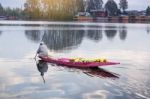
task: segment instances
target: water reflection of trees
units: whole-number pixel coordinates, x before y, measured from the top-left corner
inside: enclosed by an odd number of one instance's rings
[[[83,39],[86,38],[87,38],[93,41],[98,42],[103,39],[103,33],[104,31],[106,37],[111,40],[112,39],[116,36],[118,28],[115,26],[108,26],[104,28],[105,30],[103,31],[103,29],[98,30],[58,30],[42,30],[44,31],[36,30],[26,30],[25,33],[26,37],[32,41],[34,41],[36,43],[40,42],[43,37],[43,40],[50,50],[58,51],[66,49],[72,49],[76,48],[81,44]],[[119,36],[121,40],[125,40],[127,36],[127,28],[125,26],[121,26],[120,28],[119,26]],[[44,37],[43,35],[44,33]]]
[[[150,28],[148,24],[146,29],[147,33],[148,35],[150,32]]]
[[[117,27],[115,26],[106,26],[105,29],[105,33],[107,37],[107,38],[111,40],[112,39],[116,36],[117,32]]]
[[[88,38],[97,42],[101,40],[103,38],[102,31],[103,30],[88,30],[87,32],[87,36]]]
[[[76,47],[80,44],[81,44],[84,34],[84,31],[82,30],[77,31],[67,30],[48,30],[50,31],[46,31],[44,37],[43,36],[43,41],[45,42],[49,49],[54,50],[61,50],[67,48]]]
[[[74,30],[49,30],[45,31],[33,30],[28,30],[24,32],[26,33],[25,34],[27,38],[37,43],[37,42],[41,42],[40,41],[43,37],[43,40],[47,46],[50,50],[55,50],[55,51],[59,50],[68,49],[74,48],[81,44],[82,40],[84,36],[84,31],[82,30],[74,31],[76,30],[72,31]]]
[[[32,41],[37,42],[37,43],[40,42],[42,35],[42,31],[36,30],[26,30],[25,33],[26,37]]]
[[[117,32],[117,28],[119,28],[119,37],[121,40],[125,40],[127,36],[127,27],[123,25],[123,26],[118,27],[114,26],[106,26],[105,29],[105,33],[107,38],[111,40],[112,39],[116,36]]]
[[[2,33],[2,31],[0,31],[0,36]]]
[[[82,30],[49,30],[45,31],[33,30],[26,30],[25,33],[26,37],[32,41],[34,41],[36,43],[40,42],[41,38],[42,40],[42,36],[43,36],[43,40],[50,50],[56,50],[54,51],[58,50],[69,49],[74,48],[78,46],[82,43],[83,38],[86,37],[97,42],[102,39],[103,35],[102,37],[102,31],[100,30],[90,30],[86,31]],[[42,35],[44,34],[44,36]]]
[[[121,40],[125,40],[127,36],[127,27],[126,26],[123,26],[119,27],[119,36]]]

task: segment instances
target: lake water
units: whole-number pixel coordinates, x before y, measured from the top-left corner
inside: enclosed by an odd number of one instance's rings
[[[150,33],[150,24],[133,24],[105,23],[72,22],[63,22],[21,21],[0,21],[0,99],[150,99]],[[35,55],[40,42],[42,38],[45,43],[49,49],[49,54],[55,57],[67,57],[72,58],[77,57],[94,58],[101,57],[106,58],[111,61],[120,62],[121,64],[113,66],[101,67],[98,69],[89,69],[91,68],[84,69],[70,68],[54,65],[56,64],[48,64],[40,61],[36,61],[33,59]],[[44,64],[44,66],[40,68],[40,64]]]

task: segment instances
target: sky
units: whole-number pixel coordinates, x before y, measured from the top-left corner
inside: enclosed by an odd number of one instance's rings
[[[128,9],[129,7],[129,10],[136,10],[134,9],[139,10],[145,10],[149,4],[150,7],[150,0],[128,0],[129,5]],[[5,7],[9,7],[13,8],[20,7],[21,8],[22,7],[23,8],[25,0],[0,0],[0,3]],[[120,0],[115,0],[118,5],[119,1]],[[105,4],[107,0],[103,0],[104,2]]]

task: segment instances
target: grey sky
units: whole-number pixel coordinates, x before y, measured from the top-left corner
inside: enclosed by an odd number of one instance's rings
[[[12,7],[10,8],[14,7],[12,8],[21,7],[19,8],[23,7],[25,0],[0,0],[0,3],[5,7]]]
[[[136,9],[141,10],[146,9],[149,4],[150,6],[150,0],[128,0],[129,4],[129,9],[132,10]],[[11,7],[23,7],[24,2],[26,1],[24,0],[0,0],[0,2],[3,6],[8,7],[8,6]],[[119,1],[119,0],[115,0],[117,3],[118,5]],[[108,0],[103,0],[105,4],[105,2]]]
[[[150,0],[127,0],[128,2],[128,6],[129,4],[128,8],[131,10],[138,9],[136,10],[141,10],[146,9],[149,4],[150,6]],[[113,0],[116,1],[117,4],[119,4],[119,1],[121,0]],[[108,0],[103,0],[105,4],[105,2]]]

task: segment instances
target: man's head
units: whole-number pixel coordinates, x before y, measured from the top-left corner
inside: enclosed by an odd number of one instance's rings
[[[44,42],[41,42],[40,45],[44,45]]]

